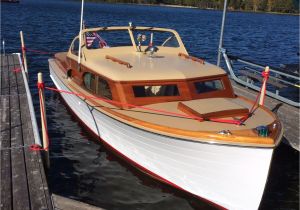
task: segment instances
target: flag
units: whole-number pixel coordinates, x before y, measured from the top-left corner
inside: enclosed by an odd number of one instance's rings
[[[102,48],[108,47],[108,46],[105,40],[96,32],[86,32],[86,41],[87,47],[91,47],[94,41],[97,40],[99,41],[99,46],[97,47]]]
[[[91,47],[93,43],[96,38],[96,36],[94,34],[96,33],[92,32],[86,32],[86,41],[87,47]]]

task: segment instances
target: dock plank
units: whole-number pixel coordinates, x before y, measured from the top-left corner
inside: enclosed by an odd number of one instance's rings
[[[2,67],[8,66],[8,64],[7,55],[1,55],[1,59],[2,57],[1,62],[1,67],[4,66]]]
[[[1,129],[0,141],[1,145],[1,177],[0,188],[1,188],[0,193],[1,193],[0,202],[1,209],[9,210],[12,209],[12,197],[11,176],[11,151],[9,150],[2,150],[4,148],[9,148],[10,146],[10,122],[9,101],[9,96],[3,96],[1,95]]]
[[[10,111],[9,82],[8,67],[6,64],[7,60],[7,56],[2,56],[2,62],[3,66],[1,68],[1,107],[1,131],[0,140],[1,150],[0,157],[1,167],[0,171],[1,175],[0,186],[1,190],[0,191],[0,203],[1,209],[12,209],[12,202],[11,167],[11,150],[3,150],[3,148],[8,148],[11,146],[10,141]]]
[[[14,55],[12,54],[8,54],[7,57],[8,61],[8,65],[10,66],[14,66],[15,62],[14,61]]]
[[[0,152],[0,209],[6,210],[14,209],[18,210],[43,209],[53,209],[43,165],[42,159],[40,151],[31,151],[29,146],[35,143],[35,139],[31,116],[29,108],[33,104],[29,104],[23,76],[22,72],[14,71],[15,69],[20,68],[19,57],[15,54],[5,56],[1,55],[0,90]]]
[[[9,84],[8,69],[8,65],[3,65],[5,66],[1,66],[1,73],[0,71],[1,75],[1,95],[8,95],[9,93]],[[6,56],[2,56],[5,57],[2,59],[7,61],[7,57]]]
[[[46,176],[45,176],[43,164],[40,152],[38,151],[32,151],[31,152],[29,148],[25,148],[25,157],[28,174],[27,181],[28,179],[29,193],[30,197],[35,198],[30,200],[32,209],[52,209],[52,206],[48,190]],[[30,145],[35,144],[32,137],[34,136],[31,121],[27,120],[31,118],[29,108],[29,107],[24,105],[28,103],[26,95],[21,95],[20,97],[21,111],[22,131],[24,143],[26,145]],[[22,74],[17,74],[17,81],[19,89],[19,93],[25,93],[25,86],[23,80]]]
[[[22,127],[20,112],[20,105],[17,78],[16,74],[20,74],[13,71],[15,68],[14,60],[13,56],[9,56],[9,68],[10,90],[10,110],[11,116],[10,120],[11,136],[11,147],[16,148],[12,150],[11,155],[12,180],[13,205],[13,209],[20,210],[24,209],[25,210],[30,209],[28,191],[26,171],[24,155],[24,149],[22,148],[23,144]]]

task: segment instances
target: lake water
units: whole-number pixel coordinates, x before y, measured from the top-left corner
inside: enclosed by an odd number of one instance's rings
[[[105,149],[101,144],[95,142],[69,113],[58,95],[51,92],[46,92],[48,121],[51,141],[51,169],[49,173],[49,184],[52,192],[80,200],[108,209],[214,209],[206,203],[193,198],[160,183],[142,174],[128,165]],[[131,20],[135,25],[165,27],[176,29],[182,37],[188,51],[193,55],[204,58],[210,62],[216,63],[222,11],[217,11],[149,6],[99,4],[85,3],[85,20],[87,25],[92,26],[128,25]],[[80,3],[72,1],[24,1],[19,4],[1,4],[1,40],[5,39],[7,52],[20,52],[19,30],[23,30],[27,48],[50,52],[66,51],[75,35],[79,33]],[[261,63],[273,66],[278,66],[283,63],[294,63],[299,62],[297,55],[299,51],[299,16],[229,12],[227,17],[224,41],[224,46],[233,54]],[[289,210],[299,209],[299,153],[282,143],[275,151],[268,181],[260,209]],[[30,76],[30,85],[33,95],[35,106],[38,106],[36,87],[36,75],[38,71],[43,72],[46,85],[53,86],[49,76],[47,60],[50,56],[28,53],[28,57]]]

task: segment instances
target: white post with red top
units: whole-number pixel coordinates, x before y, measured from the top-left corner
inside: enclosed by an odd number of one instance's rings
[[[40,107],[41,119],[42,135],[43,145],[43,149],[45,152],[45,161],[48,169],[49,168],[50,168],[49,149],[49,139],[47,125],[46,112],[45,105],[45,101],[44,86],[43,77],[41,72],[39,72],[38,75],[38,84],[37,82],[39,94]]]
[[[264,105],[265,96],[266,90],[267,81],[269,77],[269,70],[270,72],[269,66],[267,66],[262,74],[263,78],[264,76],[263,81],[263,83],[261,88],[261,92],[260,96],[259,103],[260,106]]]
[[[23,62],[24,69],[27,77],[28,77],[28,72],[27,63],[26,54],[26,50],[24,40],[23,33],[24,32],[20,31],[21,45],[22,52]]]

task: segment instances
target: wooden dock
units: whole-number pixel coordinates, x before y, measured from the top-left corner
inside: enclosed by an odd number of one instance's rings
[[[32,151],[29,147],[34,144],[39,143],[39,138],[37,128],[35,123],[35,117],[32,113],[33,107],[27,81],[25,72],[21,71],[20,62],[19,58],[17,54],[12,54],[8,55],[1,55],[0,86],[0,175],[0,209],[6,210],[13,209],[27,210],[32,209],[53,209],[41,156],[40,151]]]
[[[39,137],[34,115],[33,106],[25,72],[21,70],[19,54],[10,54],[8,55],[1,55],[0,60],[1,67],[0,72],[0,210],[20,209],[24,210],[37,209],[65,209],[63,210],[84,209],[95,210],[100,208],[66,198],[56,195],[50,196],[41,155],[41,151],[31,151],[30,146],[34,144],[40,144]],[[299,150],[299,109],[281,103],[274,99],[267,97],[266,102],[267,107],[277,112],[277,113],[284,125],[285,129],[285,137],[294,148]],[[235,92],[239,94],[254,100],[258,92],[256,92],[236,84],[232,82]]]

